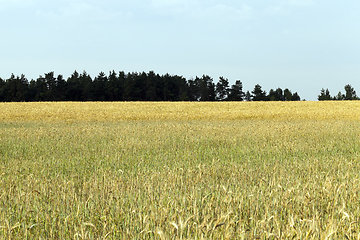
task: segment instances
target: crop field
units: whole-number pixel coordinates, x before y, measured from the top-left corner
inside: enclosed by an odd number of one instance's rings
[[[188,102],[81,102],[0,103],[0,239],[355,239],[360,239],[360,101],[330,101],[326,102],[216,102],[212,103]]]

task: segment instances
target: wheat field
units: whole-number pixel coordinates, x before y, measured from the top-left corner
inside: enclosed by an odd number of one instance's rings
[[[282,121],[289,120],[360,120],[360,103],[357,101],[334,101],[306,102],[301,102],[171,102],[173,103],[165,102],[68,102],[56,103],[48,102],[26,103],[0,103],[0,122],[31,122],[35,121],[42,122],[69,122],[73,121],[84,122],[114,122],[128,120],[172,120],[176,121],[193,120],[255,120],[278,120]]]
[[[78,102],[0,103],[0,239],[360,239],[360,167],[359,163],[360,101],[331,101],[326,102],[216,102],[212,103],[188,102],[173,103],[169,102]]]

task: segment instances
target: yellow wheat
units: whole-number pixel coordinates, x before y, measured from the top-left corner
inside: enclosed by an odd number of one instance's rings
[[[61,102],[12,103],[0,103],[0,121],[6,122],[11,121],[107,121],[140,120],[238,120],[245,119],[292,120],[314,120],[329,119],[338,120],[342,119],[353,120],[360,120],[360,101],[328,101],[324,102],[170,102]]]

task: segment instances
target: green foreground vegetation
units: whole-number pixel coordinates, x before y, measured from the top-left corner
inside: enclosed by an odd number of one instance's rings
[[[114,122],[90,122],[52,123],[36,122],[0,123],[0,239],[360,239],[360,180],[359,149],[360,122],[345,120],[316,120],[272,121],[268,120],[188,121],[128,121]]]

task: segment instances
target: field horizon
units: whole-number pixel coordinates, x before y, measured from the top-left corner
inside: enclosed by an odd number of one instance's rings
[[[0,122],[29,121],[39,121],[43,122],[50,121],[54,122],[65,121],[104,121],[139,120],[230,120],[255,119],[284,120],[298,120],[302,119],[317,120],[321,119],[338,120],[360,120],[360,101],[321,101],[275,102],[228,102],[223,102],[42,102],[0,103]]]

